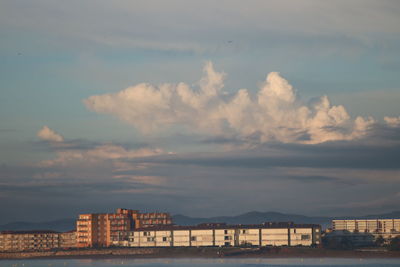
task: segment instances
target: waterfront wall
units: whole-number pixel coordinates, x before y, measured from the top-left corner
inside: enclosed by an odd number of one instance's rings
[[[68,257],[81,257],[104,256],[117,256],[122,255],[126,256],[133,255],[153,255],[158,253],[158,250],[155,248],[136,248],[134,249],[97,249],[77,250],[55,251],[42,251],[20,252],[4,252],[0,253],[0,259],[12,259],[35,258],[42,258],[61,257],[59,258]]]

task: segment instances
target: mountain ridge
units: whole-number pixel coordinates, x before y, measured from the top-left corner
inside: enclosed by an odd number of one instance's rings
[[[180,214],[172,215],[173,221],[176,225],[196,225],[202,223],[212,223],[243,224],[259,224],[270,221],[271,222],[279,222],[290,221],[296,223],[306,223],[319,224],[324,228],[329,227],[332,219],[370,219],[375,218],[379,219],[390,218],[400,218],[400,211],[394,211],[382,214],[373,214],[361,216],[308,216],[296,214],[289,214],[272,211],[266,212],[250,211],[239,215],[229,216],[199,217],[192,217]],[[75,229],[76,218],[66,218],[64,219],[40,222],[32,222],[18,221],[0,225],[0,231],[11,230],[50,230],[63,232]]]

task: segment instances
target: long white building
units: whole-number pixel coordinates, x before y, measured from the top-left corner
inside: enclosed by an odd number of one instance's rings
[[[215,246],[219,247],[224,246],[301,246],[318,246],[321,242],[321,225],[307,224],[279,223],[266,223],[258,225],[236,225],[214,224],[203,224],[195,226],[162,226],[151,228],[138,229],[134,231],[121,231],[118,238],[112,241],[113,246],[138,247],[192,247]]]
[[[370,234],[374,236],[381,236],[385,238],[389,238],[394,237],[400,235],[400,219],[352,219],[348,220],[332,220],[332,231],[347,231],[351,233],[366,233]]]

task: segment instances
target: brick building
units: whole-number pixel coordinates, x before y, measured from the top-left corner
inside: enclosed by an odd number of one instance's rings
[[[119,231],[127,231],[136,229],[161,225],[171,225],[172,223],[171,217],[169,213],[141,213],[137,210],[122,209],[118,208],[115,213],[89,214],[80,214],[77,223],[77,247],[107,247],[111,245],[113,240],[117,240]]]

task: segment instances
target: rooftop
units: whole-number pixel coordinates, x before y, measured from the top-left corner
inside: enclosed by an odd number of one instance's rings
[[[248,229],[259,228],[268,229],[291,228],[320,228],[321,226],[317,224],[295,224],[292,222],[266,222],[262,224],[243,224],[229,225],[225,223],[203,223],[198,225],[192,226],[165,225],[160,225],[151,227],[139,228],[134,231],[145,231],[168,230],[196,230],[219,229]]]
[[[50,230],[27,230],[23,231],[1,231],[0,234],[50,234],[61,233],[56,231]]]

